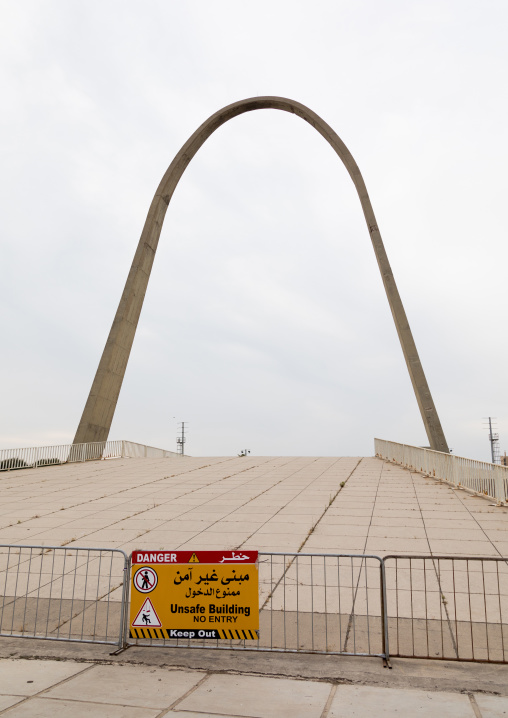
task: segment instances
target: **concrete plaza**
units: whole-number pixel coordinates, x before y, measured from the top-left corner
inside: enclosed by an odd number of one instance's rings
[[[508,568],[506,563],[456,563],[434,560],[436,555],[499,558],[508,555],[508,509],[495,507],[486,500],[375,458],[347,457],[248,457],[117,459],[0,473],[0,544],[65,547],[65,555],[40,550],[16,556],[16,551],[0,548],[4,608],[0,619],[4,633],[30,633],[32,624],[43,621],[47,635],[111,638],[111,626],[119,626],[124,562],[119,553],[109,566],[96,555],[73,552],[74,547],[132,550],[257,549],[263,553],[285,552],[299,556],[263,556],[260,562],[260,610],[261,646],[360,653],[382,653],[379,559],[333,558],[333,554],[401,554],[415,557],[411,566],[406,558],[387,564],[387,606],[398,654],[502,660],[508,637]],[[425,562],[416,558],[419,554],[432,557]],[[310,559],[301,554],[325,554]]]
[[[305,554],[389,554],[501,558],[508,555],[508,509],[494,507],[486,500],[375,458],[349,457],[245,457],[118,459],[0,473],[0,544],[65,547],[78,564],[73,547],[164,550],[244,549]],[[506,666],[395,659],[392,672],[377,658],[298,654],[284,654],[134,646],[115,659],[110,656],[111,647],[2,637],[0,641],[0,712],[15,718],[68,715],[140,718],[165,715],[266,717],[291,715],[324,717],[390,715],[397,709],[414,716],[500,716],[508,713]],[[278,558],[267,579],[267,563],[260,563],[261,644],[302,649],[355,652],[380,650],[379,565],[373,558],[372,575],[366,559],[351,559],[339,582],[325,568],[326,558]],[[419,644],[408,645],[409,654],[471,658],[455,646],[463,624],[469,630],[472,621],[503,623],[508,610],[506,585],[491,617],[454,604],[445,570],[436,579],[434,568],[425,574],[426,596],[438,599],[435,610],[427,601],[424,608],[431,611]],[[59,568],[61,560],[43,551],[23,563],[3,585],[7,631],[46,611],[47,588],[40,589],[44,560]],[[406,567],[401,569],[397,597],[397,640],[418,637],[418,586],[413,584],[409,593]],[[114,581],[101,590],[111,620],[120,616],[122,565]],[[48,636],[66,628],[65,601],[74,605],[62,580],[57,618],[47,607]],[[93,631],[101,624],[96,602],[79,609],[78,625],[87,627],[87,610],[94,614]],[[498,638],[487,647],[478,640],[476,658],[487,658],[486,648],[504,655],[502,628]],[[81,565],[72,578],[72,590],[82,591],[85,568]],[[25,600],[13,602],[30,571],[36,581],[32,589],[27,577]],[[0,570],[8,565],[8,549],[0,549]],[[395,598],[388,592],[388,606],[393,609]],[[85,570],[94,574],[93,561]]]
[[[375,458],[249,457],[234,458],[119,459],[0,473],[0,544],[75,546],[132,549],[257,549],[265,551],[324,553],[370,553],[382,556],[391,553],[508,557],[508,509],[490,506],[488,501]]]

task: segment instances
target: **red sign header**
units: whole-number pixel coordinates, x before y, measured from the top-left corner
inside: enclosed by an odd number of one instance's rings
[[[204,564],[237,564],[256,563],[258,559],[258,551],[245,551],[241,550],[235,551],[175,551],[161,550],[157,551],[141,550],[132,551],[132,565],[147,564],[195,564],[199,563]]]

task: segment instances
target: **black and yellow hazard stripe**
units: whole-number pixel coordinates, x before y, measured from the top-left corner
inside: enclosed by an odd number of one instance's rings
[[[220,629],[218,632],[221,638],[228,639],[253,640],[257,640],[258,637],[256,632],[249,630],[236,630],[227,629],[229,630]]]
[[[147,628],[131,628],[129,632],[129,637],[139,639],[143,638],[158,639],[164,639],[164,635],[162,629],[152,628],[151,629]]]

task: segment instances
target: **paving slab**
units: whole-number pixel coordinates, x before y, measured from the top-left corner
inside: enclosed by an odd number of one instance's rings
[[[409,716],[416,718],[435,718],[440,715],[449,718],[475,718],[475,714],[468,696],[454,693],[433,693],[414,690],[381,689],[372,687],[338,686],[330,707],[328,718],[366,718],[370,716],[393,718],[394,715]]]
[[[85,670],[89,666],[75,663],[56,661],[25,661],[5,659],[0,659],[0,694],[5,695],[32,696],[53,685]]]
[[[329,684],[310,681],[296,681],[264,677],[215,675],[210,677],[178,705],[179,710],[206,712],[222,713],[226,715],[245,716],[260,718],[294,718],[294,716],[304,716],[308,718],[320,718],[329,696],[331,688]]]
[[[508,698],[503,696],[493,696],[481,694],[475,694],[475,699],[481,714],[481,718],[506,718],[508,715]]]
[[[160,710],[126,706],[102,705],[95,702],[88,702],[72,700],[55,700],[44,697],[27,700],[13,707],[8,713],[9,718],[69,718],[70,715],[74,718],[155,718],[160,714]]]
[[[229,715],[218,713],[199,712],[199,713],[192,711],[186,711],[180,712],[177,708],[166,715],[175,716],[180,716],[180,718],[230,718],[231,714]]]
[[[499,557],[500,555],[493,543],[486,540],[480,541],[458,540],[446,539],[442,540],[438,539],[429,539],[429,543],[432,553],[436,555],[479,556],[495,556]]]
[[[100,703],[135,706],[162,709],[167,707],[183,696],[203,678],[203,674],[197,672],[173,671],[145,666],[111,666],[97,665],[75,678],[48,691],[46,695],[51,698],[69,699],[87,701],[93,696],[94,701]]]
[[[494,540],[493,544],[496,550],[499,554],[499,555],[504,557],[508,557],[508,541],[501,542],[495,541]]]
[[[418,526],[398,526],[393,524],[383,525],[374,525],[369,527],[369,539],[372,538],[377,537],[385,539],[391,538],[404,539],[400,543],[405,544],[405,539],[427,539],[427,533],[422,523]]]

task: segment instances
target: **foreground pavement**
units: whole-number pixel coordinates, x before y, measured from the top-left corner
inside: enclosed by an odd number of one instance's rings
[[[396,659],[391,670],[384,667],[381,659],[310,655],[253,654],[245,652],[133,647],[117,656],[111,656],[108,647],[0,638],[0,715],[12,718],[58,718],[71,715],[75,718],[155,718],[174,714],[186,718],[206,717],[283,718],[288,717],[323,718],[404,716],[460,718],[495,718],[508,715],[508,666]]]

